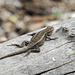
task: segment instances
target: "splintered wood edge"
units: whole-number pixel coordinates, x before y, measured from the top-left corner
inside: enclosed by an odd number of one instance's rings
[[[71,41],[66,38],[73,32],[75,31],[72,31],[72,28],[75,29],[75,18],[67,20],[55,25],[53,25],[54,29],[54,34],[53,32],[52,37],[58,37],[58,39],[54,41],[46,42],[45,43],[41,48],[40,46],[41,52],[39,53],[31,53],[28,57],[24,57],[24,54],[23,54],[16,56],[11,57],[3,59],[4,60],[0,60],[0,75],[13,75],[11,74],[22,75],[20,74],[25,75],[55,75],[59,74],[60,75],[64,75],[68,74],[75,73],[75,62],[74,64],[75,60],[74,62],[75,58],[74,51],[75,47],[74,46],[74,42],[69,42],[67,41]],[[26,34],[24,35],[13,39],[8,41],[1,44],[0,45],[0,57],[16,51],[21,50],[21,48],[17,48],[12,46],[13,47],[11,47],[6,46],[11,44],[12,42],[12,44],[17,43],[21,44],[20,43],[25,40],[30,40],[31,38],[31,36],[29,36]],[[62,35],[62,28],[64,27],[68,28],[69,32],[68,34],[67,32],[67,35],[63,33]],[[40,30],[32,32],[31,33],[37,32]],[[58,31],[56,30],[59,29]]]

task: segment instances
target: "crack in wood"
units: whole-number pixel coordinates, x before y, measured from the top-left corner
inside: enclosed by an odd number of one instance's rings
[[[51,51],[64,45],[70,43],[75,42],[75,41],[69,41],[65,43],[52,49],[49,51]],[[43,54],[50,52],[48,51]]]
[[[67,75],[73,73],[75,73],[75,71],[73,71],[69,72],[61,75]]]
[[[75,61],[75,59],[74,59],[70,61],[58,66],[51,69],[49,69],[45,71],[35,74],[36,75],[40,75],[47,72],[58,68],[70,63],[74,61]],[[63,75],[64,75],[64,74],[63,73]]]
[[[45,71],[43,71],[39,73],[35,74],[36,75],[40,75],[47,72],[58,68],[70,63],[74,61],[75,61],[75,59],[74,59],[70,61],[65,63],[53,68],[49,69]],[[55,48],[58,48],[68,43],[75,42],[75,41],[69,41],[65,43],[64,44],[57,47]],[[66,75],[72,73],[74,73],[75,71],[71,71],[73,72],[69,72],[61,75]],[[53,49],[52,48],[52,50],[53,50]]]

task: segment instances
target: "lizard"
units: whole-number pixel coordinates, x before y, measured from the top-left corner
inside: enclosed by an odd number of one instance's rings
[[[24,47],[25,45],[28,46],[26,49],[23,49],[19,51],[9,54],[6,55],[2,57],[0,57],[0,60],[5,58],[17,55],[27,52],[26,56],[30,54],[32,52],[40,52],[40,48],[39,47],[43,45],[46,39],[47,40],[55,40],[57,38],[50,38],[49,36],[53,33],[54,27],[50,26],[47,26],[46,28],[36,33],[29,34],[32,36],[32,37],[30,41],[23,41],[20,45],[18,44],[12,44],[8,46],[16,46],[20,48]]]

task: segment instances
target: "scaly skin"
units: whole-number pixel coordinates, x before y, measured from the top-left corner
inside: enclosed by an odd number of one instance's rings
[[[27,52],[26,56],[31,52],[40,52],[40,50],[39,46],[43,45],[46,39],[48,39],[49,39],[48,35],[49,37],[52,33],[54,29],[53,27],[49,26],[47,28],[35,34],[32,38],[28,44],[28,48],[20,50],[20,51],[12,53],[2,57],[0,57],[0,59],[2,59],[16,55],[21,54]],[[13,46],[22,47],[24,46],[24,41],[22,45],[14,44],[12,44]],[[48,38],[47,38],[47,37],[48,37]]]

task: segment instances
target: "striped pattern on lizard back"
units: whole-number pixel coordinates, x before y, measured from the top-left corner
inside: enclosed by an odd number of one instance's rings
[[[47,28],[35,34],[32,38],[28,46],[33,46],[37,45],[40,46],[44,44],[46,37],[47,36],[49,35],[49,37],[52,33],[54,29],[53,27],[49,26]]]
[[[23,53],[27,52],[28,51],[30,51],[27,53],[30,53],[31,50],[28,50],[33,48],[35,49],[36,46],[38,46],[42,45],[47,37],[48,35],[49,37],[52,33],[54,29],[53,27],[49,26],[47,28],[39,32],[34,35],[29,43],[28,48],[20,50],[20,51],[9,54],[2,57],[0,57],[0,60],[5,58],[9,57]]]
[[[32,38],[29,45],[30,46],[35,45],[33,44],[40,46],[44,44],[45,40],[45,32],[43,31],[44,32],[41,31],[37,33],[32,37]]]

